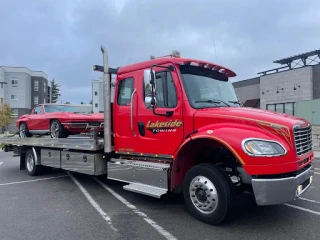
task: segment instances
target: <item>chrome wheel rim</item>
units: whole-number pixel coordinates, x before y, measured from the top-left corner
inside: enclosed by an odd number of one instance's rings
[[[194,178],[193,178],[190,184],[189,188],[189,192],[191,200],[193,204],[197,209],[200,212],[205,214],[209,214],[215,211],[217,207],[218,203],[218,194],[216,189],[213,183],[207,178],[203,176],[198,176]]]
[[[53,122],[55,123],[52,123],[51,128],[51,135],[53,138],[57,138],[59,130],[59,124],[57,122]]]
[[[34,167],[34,159],[32,154],[29,154],[27,157],[27,168],[29,172],[33,172],[32,171]]]
[[[25,130],[26,132],[26,128],[24,124],[21,124],[20,127],[19,131],[20,135],[21,138],[25,138],[26,137]]]

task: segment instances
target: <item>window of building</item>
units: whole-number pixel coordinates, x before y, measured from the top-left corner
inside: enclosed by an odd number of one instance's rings
[[[3,104],[4,103],[4,99],[2,98],[0,98],[0,103]]]
[[[158,107],[167,108],[173,108],[177,106],[177,96],[176,91],[172,77],[171,73],[164,71],[165,72],[160,72],[156,73],[156,93],[157,93],[155,97],[156,103]],[[143,83],[144,91],[144,97],[149,96],[151,96],[151,88],[149,89],[145,89],[145,85]]]
[[[34,99],[34,104],[38,104],[38,96],[35,96]]]
[[[95,91],[95,96],[99,95],[97,94],[99,93]]]
[[[43,103],[46,103],[46,99],[44,97]]]
[[[13,115],[13,117],[17,117],[18,115],[18,109],[12,109],[13,111],[12,117]]]
[[[39,82],[38,81],[34,81],[34,91],[38,91],[39,87]]]
[[[11,95],[11,101],[17,101],[18,100],[18,96],[16,95]]]
[[[99,104],[95,103],[95,107],[98,107],[98,105]]]
[[[293,116],[294,114],[294,102],[290,102],[288,103],[284,103],[268,104],[266,105],[266,109],[268,110],[277,112],[282,113],[288,114]]]
[[[14,87],[18,87],[18,79],[16,77],[12,77],[11,80],[11,86]]]
[[[46,88],[46,83],[44,81],[44,91],[46,94],[46,90],[47,86]]]
[[[134,85],[134,79],[132,78],[126,78],[128,79],[121,80],[119,83],[118,93],[117,97],[117,101],[118,105],[125,106],[126,106],[130,103],[131,99],[131,95],[133,91]]]

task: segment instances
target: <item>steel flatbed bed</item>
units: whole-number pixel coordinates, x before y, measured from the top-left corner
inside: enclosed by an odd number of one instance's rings
[[[103,150],[104,146],[104,142],[103,138],[98,138],[96,139],[88,137],[76,137],[62,138],[58,139],[47,137],[38,137],[26,138],[12,137],[7,138],[0,138],[0,145],[8,145],[20,147],[27,146],[40,147],[44,148],[59,149],[85,150],[88,151],[96,151]]]

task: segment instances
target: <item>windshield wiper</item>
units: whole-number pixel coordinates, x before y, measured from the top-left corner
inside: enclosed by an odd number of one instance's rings
[[[234,104],[238,104],[240,107],[242,105],[240,101],[227,101]]]
[[[194,102],[197,103],[203,102],[208,103],[221,103],[221,102],[230,107],[231,106],[227,103],[221,100],[215,99],[211,100],[199,100]]]

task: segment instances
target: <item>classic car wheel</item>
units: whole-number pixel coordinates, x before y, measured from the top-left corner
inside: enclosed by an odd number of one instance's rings
[[[67,135],[67,131],[66,131],[58,120],[53,120],[51,123],[50,127],[51,137],[54,138],[66,138],[68,134]]]
[[[20,138],[25,138],[33,136],[29,133],[27,126],[24,122],[22,122],[19,127],[19,132]]]

